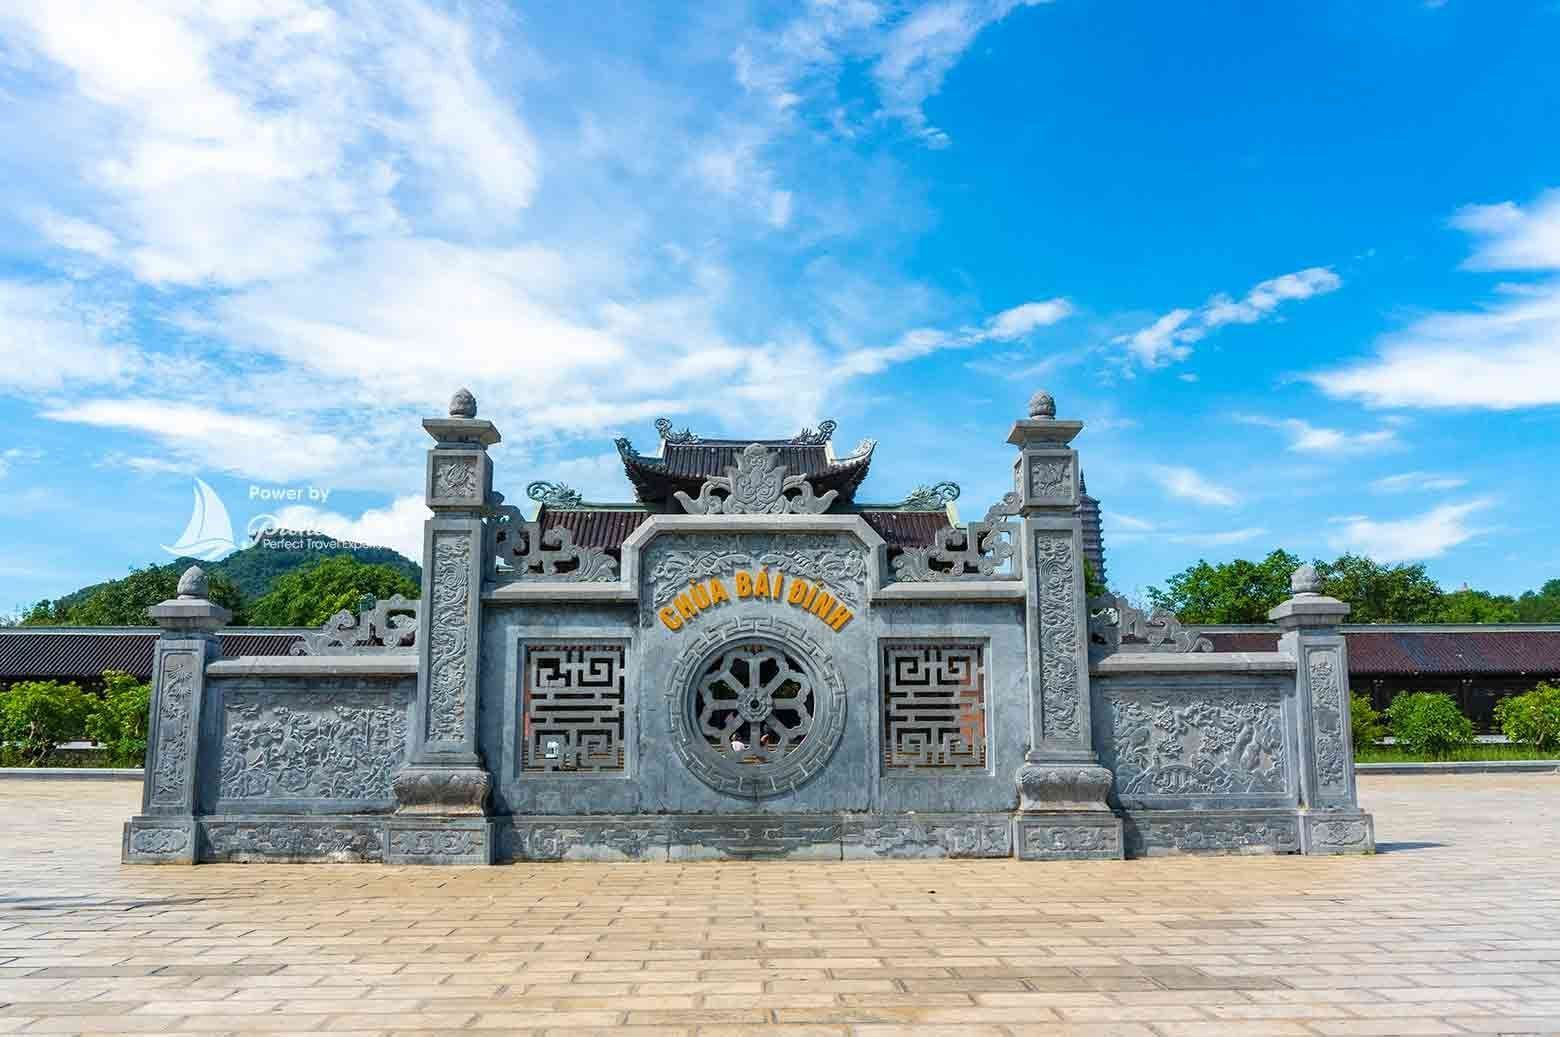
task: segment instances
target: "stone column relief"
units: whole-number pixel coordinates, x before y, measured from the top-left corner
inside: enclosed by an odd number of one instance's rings
[[[1087,641],[1088,618],[1081,524],[1074,514],[1079,495],[1077,454],[1069,444],[1082,428],[1081,422],[1055,420],[1055,401],[1043,391],[1031,399],[1028,419],[1016,422],[1008,440],[1021,450],[1015,470],[1023,523],[1024,575],[1027,582],[1030,703],[1030,747],[1015,776],[1019,803],[1014,832],[1015,853],[1022,859],[1122,858],[1124,852],[1122,823],[1106,803],[1113,777],[1099,762],[1092,746]]]
[[[392,781],[398,807],[388,826],[387,863],[484,864],[493,860],[493,825],[486,815],[490,778],[477,744],[476,719],[479,695],[481,582],[485,571],[483,521],[493,507],[491,462],[486,449],[501,440],[493,423],[476,418],[476,400],[463,389],[452,398],[448,418],[425,419],[424,428],[436,442],[427,464],[426,500],[435,517],[424,524],[423,599],[418,636],[419,667],[409,760]]]
[[[1278,648],[1296,660],[1296,710],[1300,773],[1300,831],[1302,852],[1309,854],[1366,853],[1374,851],[1373,818],[1358,808],[1349,713],[1347,644],[1338,627],[1349,610],[1349,605],[1320,593],[1320,581],[1314,566],[1304,565],[1292,577],[1293,596],[1268,613],[1283,631]]]
[[[208,580],[201,568],[192,565],[180,578],[176,598],[149,608],[148,615],[163,629],[155,648],[152,698],[142,812],[125,824],[121,859],[127,863],[195,863],[198,853],[195,813],[197,808],[197,753],[207,662],[221,657],[217,633],[232,616],[226,609],[207,600]]]

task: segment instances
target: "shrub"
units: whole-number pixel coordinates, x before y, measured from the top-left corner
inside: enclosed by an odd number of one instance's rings
[[[109,764],[124,766],[143,766],[147,747],[151,686],[123,672],[105,671],[103,676],[105,687],[104,694],[85,720],[86,737],[105,746]]]
[[[1539,749],[1553,749],[1560,746],[1560,685],[1541,683],[1530,692],[1503,700],[1496,708],[1495,717],[1506,737],[1512,741],[1529,745]]]
[[[1385,735],[1385,728],[1382,722],[1382,714],[1373,708],[1369,696],[1362,694],[1352,694],[1350,706],[1350,717],[1353,747],[1357,753],[1363,749],[1369,749]]]
[[[86,719],[92,705],[92,699],[73,683],[62,684],[54,681],[32,681],[17,683],[0,696],[0,741],[6,742],[29,765],[42,765],[61,743],[84,738]]]
[[[1420,692],[1397,696],[1386,710],[1386,717],[1399,746],[1409,752],[1418,755],[1443,756],[1456,749],[1473,744],[1473,723],[1460,712],[1454,700],[1447,694]]]

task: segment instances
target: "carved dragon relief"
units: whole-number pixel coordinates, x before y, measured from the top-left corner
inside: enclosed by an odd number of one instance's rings
[[[1019,526],[1008,520],[1019,514],[1021,502],[1018,492],[1009,492],[988,510],[982,521],[940,530],[931,547],[906,548],[893,562],[896,579],[907,582],[919,582],[970,579],[1019,579],[1018,574],[1011,571],[1010,561],[1014,555]]]
[[[688,513],[705,515],[726,514],[820,514],[826,511],[839,492],[831,489],[821,496],[815,495],[812,485],[803,476],[786,475],[787,467],[779,463],[774,452],[756,442],[741,450],[735,466],[727,469],[725,475],[711,477],[704,482],[697,499],[680,490],[673,495]]]

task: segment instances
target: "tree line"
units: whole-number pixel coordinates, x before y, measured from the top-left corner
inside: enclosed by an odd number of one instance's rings
[[[1448,591],[1427,575],[1424,564],[1383,564],[1363,556],[1345,553],[1333,561],[1314,560],[1325,593],[1351,605],[1350,623],[1560,623],[1560,578],[1517,596],[1496,594],[1466,587]],[[1266,623],[1268,611],[1291,596],[1290,577],[1302,562],[1298,556],[1279,548],[1258,562],[1242,559],[1216,564],[1201,560],[1146,591],[1149,605],[1170,611],[1187,624]]]

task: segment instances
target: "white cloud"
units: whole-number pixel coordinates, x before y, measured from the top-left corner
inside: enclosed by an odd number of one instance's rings
[[[1336,429],[1317,426],[1300,419],[1278,419],[1249,415],[1238,415],[1236,419],[1246,424],[1282,430],[1290,437],[1289,450],[1303,453],[1354,454],[1374,452],[1399,445],[1396,429],[1390,428],[1352,433]]]
[[[1358,399],[1377,407],[1516,409],[1560,404],[1560,279],[1527,284],[1505,286],[1493,300],[1477,310],[1433,312],[1379,339],[1374,356],[1306,376],[1331,397]],[[1454,219],[1454,225],[1474,235],[1478,244],[1465,266],[1470,269],[1548,272],[1560,269],[1560,191],[1548,191],[1526,209],[1509,202],[1463,208]]]
[[[0,280],[0,388],[19,390],[55,390],[71,384],[114,384],[127,378],[135,362],[134,350],[116,340],[126,319],[120,308],[96,304],[73,285]]]
[[[1259,527],[1247,527],[1229,530],[1190,531],[1173,527],[1163,528],[1154,522],[1119,513],[1107,512],[1101,516],[1107,540],[1124,543],[1136,543],[1151,541],[1198,546],[1218,546],[1247,542],[1267,534],[1267,529]]]
[[[1466,485],[1466,479],[1429,472],[1411,471],[1376,479],[1370,485],[1372,490],[1378,493],[1429,492],[1453,490]]]
[[[1488,499],[1476,499],[1460,503],[1441,505],[1421,515],[1395,520],[1378,520],[1363,516],[1350,516],[1339,520],[1339,530],[1328,539],[1335,549],[1357,552],[1383,562],[1436,558],[1451,548],[1486,532],[1468,524],[1468,519],[1494,503]]]
[[[1000,312],[980,328],[964,328],[956,332],[948,332],[933,328],[917,328],[906,333],[892,346],[863,348],[851,351],[840,357],[834,377],[852,377],[877,373],[891,366],[948,349],[966,349],[993,342],[1008,342],[1023,338],[1039,328],[1059,322],[1071,314],[1074,309],[1066,299],[1057,298],[1041,302],[1031,302]]]
[[[1154,530],[1156,526],[1152,522],[1122,513],[1112,512],[1103,512],[1102,517],[1103,524],[1112,529],[1118,529],[1123,531],[1146,532]]]
[[[1306,299],[1337,290],[1343,282],[1329,267],[1313,267],[1259,282],[1238,301],[1225,294],[1214,295],[1199,309],[1178,308],[1168,312],[1137,332],[1116,337],[1113,342],[1126,346],[1129,354],[1146,368],[1153,368],[1184,359],[1192,353],[1191,346],[1219,327],[1231,324],[1253,324],[1274,314],[1282,303]]]
[[[1011,341],[1022,338],[1040,327],[1056,323],[1072,314],[1073,308],[1067,299],[1058,298],[1042,302],[1031,302],[1003,311],[987,322],[987,338],[998,341]]]
[[[147,435],[180,456],[202,466],[279,482],[327,473],[347,473],[359,462],[355,446],[333,435],[316,432],[297,420],[278,420],[225,412],[175,401],[136,399],[98,399],[47,408],[41,416],[50,420],[132,431]]]
[[[277,527],[290,530],[319,532],[338,540],[390,548],[421,564],[423,524],[431,515],[420,495],[398,496],[385,508],[367,510],[355,517],[306,505],[291,505],[274,512]]]
[[[1180,466],[1155,466],[1150,468],[1150,473],[1165,490],[1173,496],[1203,504],[1221,507],[1233,507],[1239,503],[1240,497],[1234,490],[1208,480],[1194,469]]]

